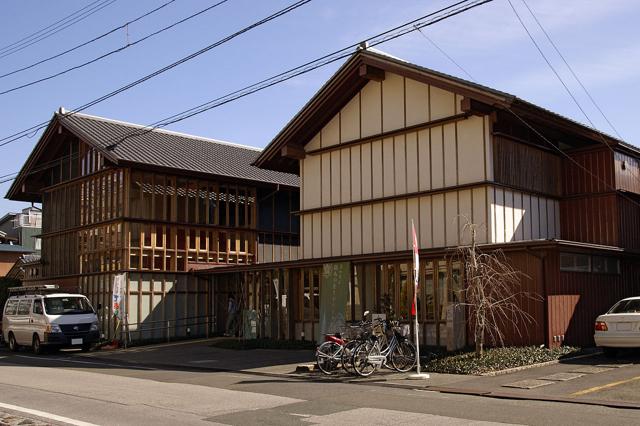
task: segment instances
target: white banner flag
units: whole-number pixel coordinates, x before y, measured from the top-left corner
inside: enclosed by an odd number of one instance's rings
[[[112,308],[113,316],[122,321],[123,316],[122,307],[123,309],[122,303],[125,286],[125,274],[118,274],[114,276],[113,282],[112,303]]]

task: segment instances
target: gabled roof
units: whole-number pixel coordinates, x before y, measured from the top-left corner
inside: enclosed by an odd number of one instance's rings
[[[554,127],[599,142],[604,138],[607,143],[631,149],[629,145],[613,137],[526,101],[508,93],[411,63],[373,49],[364,49],[354,53],[264,149],[254,164],[261,167],[293,173],[298,173],[298,160],[281,156],[281,150],[285,147],[302,148],[354,96],[370,81],[366,73],[366,67],[373,67],[379,70],[387,71],[453,92],[480,103],[492,109],[511,109],[527,120],[534,120],[538,123]]]
[[[62,126],[85,143],[99,150],[109,161],[119,166],[134,166],[156,169],[160,171],[199,176],[213,176],[294,187],[299,186],[299,178],[292,174],[262,169],[252,165],[259,155],[261,150],[257,148],[160,129],[151,130],[145,126],[79,113],[69,113],[62,110],[55,113],[49,125],[7,194],[7,198],[13,198],[30,169],[36,165],[40,152],[55,133],[52,129]]]

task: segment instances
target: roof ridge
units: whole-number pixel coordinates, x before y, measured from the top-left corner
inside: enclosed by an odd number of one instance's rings
[[[248,150],[261,152],[262,148],[250,146],[228,141],[204,137],[176,131],[158,128],[151,128],[150,131],[153,132],[169,134],[183,137],[191,139],[231,146],[246,149]],[[140,129],[145,129],[150,127],[130,122],[82,113],[65,112],[61,113],[57,111],[55,114],[64,118],[69,114],[90,119],[106,122],[123,125]]]

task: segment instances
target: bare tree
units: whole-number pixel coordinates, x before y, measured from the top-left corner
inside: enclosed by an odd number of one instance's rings
[[[539,295],[522,290],[522,278],[530,279],[527,275],[515,269],[509,264],[505,255],[501,250],[496,250],[489,253],[485,253],[478,249],[476,241],[477,224],[467,222],[465,229],[471,232],[471,244],[459,248],[457,253],[464,267],[466,282],[463,305],[469,307],[469,321],[473,327],[476,356],[483,357],[485,342],[487,338],[492,345],[504,346],[504,334],[507,329],[511,329],[520,336],[522,336],[523,327],[535,323],[535,318],[523,309],[521,304],[525,299],[542,300]]]

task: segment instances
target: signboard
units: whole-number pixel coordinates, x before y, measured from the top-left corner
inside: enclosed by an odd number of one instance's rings
[[[319,319],[320,331],[320,340],[324,334],[334,333],[339,331],[340,327],[344,326],[346,321],[345,314],[345,310],[348,303],[351,273],[351,266],[350,262],[341,262],[337,263],[323,264],[323,273],[320,288],[320,315]]]
[[[113,282],[112,303],[112,310],[113,316],[119,320],[122,320],[123,316],[123,300],[124,290],[126,285],[125,274],[118,274],[114,276]]]

